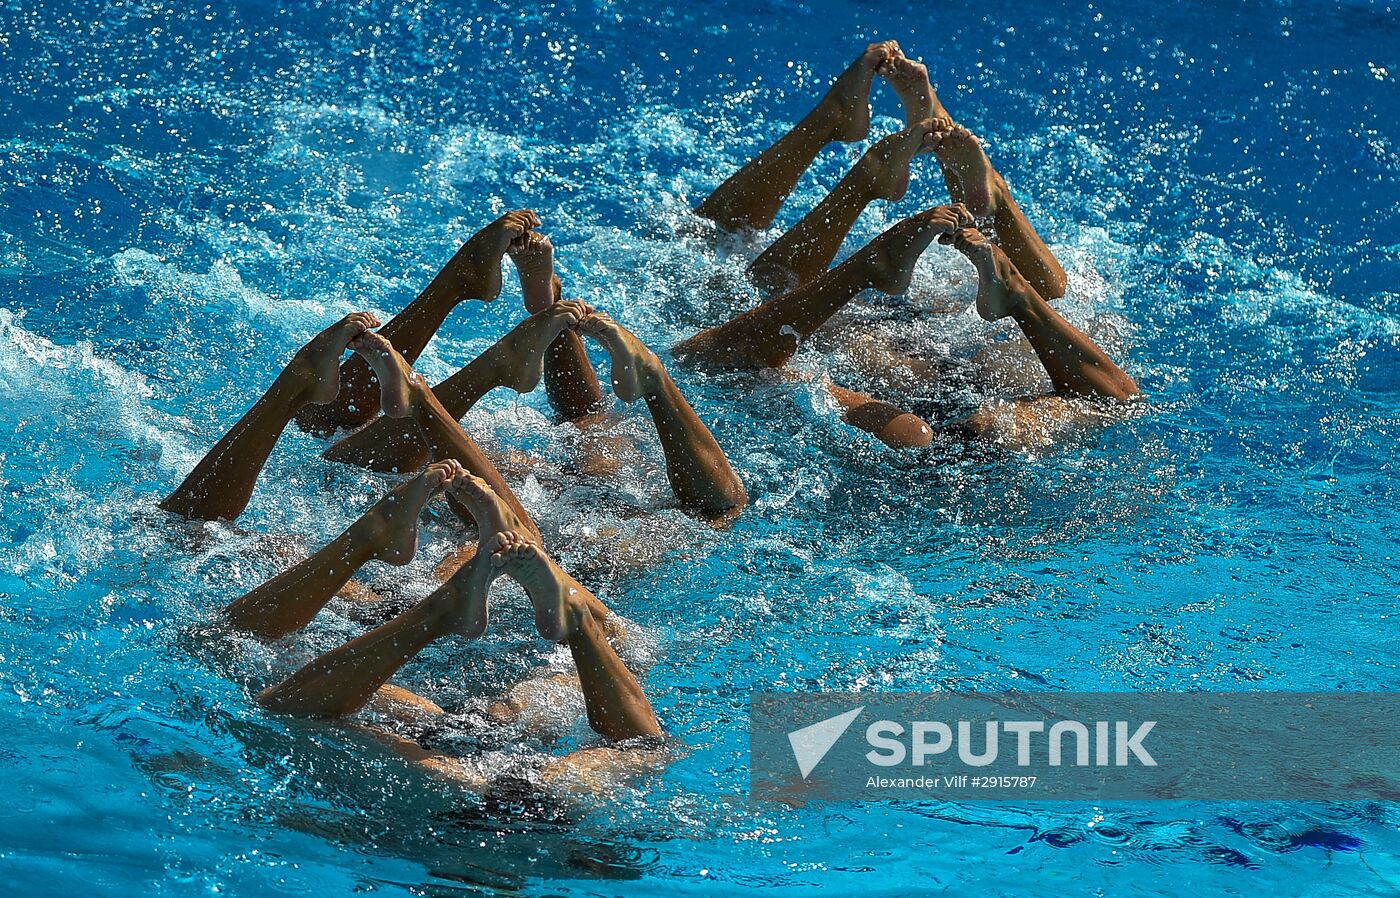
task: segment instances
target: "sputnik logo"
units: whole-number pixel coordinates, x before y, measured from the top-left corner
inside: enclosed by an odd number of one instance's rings
[[[803,781],[811,773],[864,709],[864,705],[855,709],[788,733],[787,735]]]

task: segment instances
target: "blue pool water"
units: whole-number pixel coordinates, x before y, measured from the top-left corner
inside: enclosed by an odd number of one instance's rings
[[[0,638],[0,880],[11,894],[587,894],[1391,894],[1400,889],[1400,815],[1393,806],[900,804],[775,807],[746,802],[747,698],[751,690],[1396,690],[1397,645],[1400,370],[1400,16],[1390,2],[874,4],[870,2],[474,5],[385,2],[9,2],[0,9]],[[677,371],[755,499],[731,533],[720,536],[672,511],[644,417],[628,417],[652,464],[598,497],[551,475],[568,451],[540,396],[491,395],[465,422],[489,449],[524,447],[546,466],[519,491],[564,559],[583,565],[592,535],[616,527],[648,564],[594,572],[588,582],[645,634],[649,693],[690,754],[662,776],[565,826],[492,818],[344,729],[295,725],[260,714],[249,696],[292,664],[364,628],[338,604],[281,647],[200,641],[209,612],[285,565],[271,539],[322,542],[360,513],[387,481],[320,461],[318,441],[289,430],[239,526],[178,531],[150,509],[254,398],[293,349],[333,318],[365,306],[391,314],[410,299],[467,234],[509,207],[536,208],[557,245],[570,294],[599,304],[659,348],[754,301],[740,274],[753,249],[709,242],[685,210],[806,110],[826,81],[869,41],[890,37],[927,62],[946,105],[978,133],[1071,274],[1066,314],[1107,341],[1152,397],[1146,412],[1040,452],[894,454],[839,421],[809,387]],[[437,645],[401,677],[454,710],[471,709],[535,666],[567,661],[528,633],[520,597],[504,589],[496,629],[482,643]],[[865,301],[853,315],[931,355],[969,358],[996,333],[947,303],[971,299],[970,268],[946,251],[930,252],[907,299]],[[461,307],[420,364],[431,378],[452,372],[520,317],[518,291],[509,281],[500,303]],[[422,596],[454,532],[438,520],[412,568],[366,572],[385,591]],[[862,148],[828,149],[782,214],[789,223],[821,196]],[[944,195],[929,163],[902,204],[869,209],[851,244]],[[463,749],[499,770],[544,748],[462,736]],[[972,382],[934,400],[952,414],[996,393]],[[876,134],[895,128],[893,94],[876,87]],[[840,373],[842,356],[816,348],[797,364]]]

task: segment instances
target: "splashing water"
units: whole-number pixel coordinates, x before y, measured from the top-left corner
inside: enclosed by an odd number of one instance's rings
[[[611,2],[465,10],[414,2],[185,5],[53,2],[0,8],[0,398],[0,721],[11,800],[0,806],[0,879],[18,893],[55,894],[76,881],[103,893],[565,893],[1015,891],[1203,892],[1388,893],[1400,883],[1394,807],[860,805],[790,809],[747,804],[746,700],[751,689],[1396,689],[1397,536],[1389,524],[1400,438],[1397,210],[1399,21],[1389,3],[1248,4],[1201,13],[1141,3],[890,8],[833,0],[799,6],[703,3],[649,12]],[[542,397],[489,396],[464,422],[489,451],[531,454],[536,473],[512,482],[568,565],[637,626],[637,656],[660,716],[690,752],[664,774],[562,826],[492,816],[473,796],[428,781],[353,729],[270,719],[250,702],[256,688],[365,627],[350,604],[335,602],[307,632],[275,645],[199,638],[211,612],[349,524],[390,481],[320,460],[321,443],[289,428],[239,525],[175,528],[152,509],[313,332],[351,309],[399,310],[468,234],[510,207],[536,208],[556,246],[568,295],[596,303],[659,349],[757,301],[742,272],[763,240],[717,239],[686,211],[735,167],[784,131],[866,42],[892,37],[928,63],[944,103],[977,133],[1070,274],[1064,312],[1124,360],[1152,398],[1144,413],[1019,454],[945,446],[901,456],[842,424],[816,386],[676,369],[677,378],[731,457],[755,502],[730,533],[716,534],[672,510],[656,438],[635,411],[620,425],[646,456],[622,481],[592,486],[569,474],[570,429],[551,423]],[[965,261],[934,248],[905,299],[862,299],[842,317],[868,338],[963,362],[991,348],[1004,378],[956,380],[921,400],[947,416],[1042,385],[1017,342],[967,309],[976,285]],[[492,634],[479,643],[436,645],[400,679],[448,707],[461,724],[449,742],[484,773],[509,772],[558,747],[469,727],[470,714],[534,669],[567,669],[568,654],[529,639],[523,598],[504,588]],[[511,281],[498,303],[460,307],[418,364],[431,381],[471,359],[523,314]],[[368,568],[368,584],[402,602],[424,595],[457,534],[444,515],[427,521],[420,558],[404,571]],[[846,249],[945,194],[932,163],[918,166],[907,199],[866,211]],[[826,150],[783,211],[780,226],[812,207],[864,147]],[[862,371],[861,342],[814,341],[794,365],[845,382]],[[570,697],[547,708],[565,747],[589,738]],[[877,85],[875,137],[897,127],[895,98]]]

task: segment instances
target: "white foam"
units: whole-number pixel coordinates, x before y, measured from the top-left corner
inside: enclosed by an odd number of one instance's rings
[[[22,327],[21,316],[0,307],[0,395],[8,425],[15,428],[40,426],[66,429],[75,444],[83,431],[100,439],[116,433],[141,446],[153,447],[147,455],[167,467],[180,465],[193,454],[188,444],[168,429],[169,419],[153,410],[147,402],[154,392],[142,375],[94,354],[91,344],[84,341],[68,346],[58,345]]]

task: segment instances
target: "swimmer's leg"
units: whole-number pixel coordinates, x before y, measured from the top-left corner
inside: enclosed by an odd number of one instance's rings
[[[415,404],[414,419],[419,428],[420,435],[435,460],[455,459],[477,478],[509,508],[512,516],[519,521],[521,526],[533,533],[538,533],[535,523],[498,471],[471,438],[434,398],[430,390],[423,387]],[[453,506],[459,515],[481,526],[482,521],[473,514],[463,516],[460,493],[453,491],[458,500]]]
[[[396,565],[407,564],[417,551],[417,519],[425,502],[456,477],[466,475],[458,463],[450,460],[432,465],[416,477],[397,486],[334,540],[297,565],[281,573],[227,606],[222,612],[233,626],[265,638],[277,638],[304,627],[369,559]]]
[[[720,446],[680,391],[657,356],[630,332],[603,313],[594,313],[580,324],[580,330],[598,338],[608,350],[611,361],[611,378],[616,395],[626,403],[644,397],[656,428],[666,460],[668,479],[677,498],[684,507],[712,520],[731,520],[748,502],[747,493]]]
[[[1072,396],[1128,399],[1140,395],[1138,384],[1109,358],[1098,345],[1058,314],[1017,270],[1005,253],[973,227],[957,231],[954,244],[976,267],[979,274],[978,311],[987,321],[1012,316],[1024,332],[1059,393]]]
[[[552,406],[564,421],[577,422],[597,412],[603,400],[602,389],[580,338],[571,328],[559,333],[545,355],[544,376],[546,391]],[[532,315],[544,311],[562,300],[562,283],[554,272],[553,248],[549,238],[538,232],[529,232],[519,249],[512,247],[511,256],[519,275],[525,308]]]
[[[877,199],[896,201],[903,197],[909,185],[910,165],[916,154],[931,151],[935,122],[927,120],[884,138],[869,149],[851,170],[817,206],[762,253],[750,266],[749,273],[756,284],[768,290],[784,289],[809,282],[827,269],[853,225],[865,207]]]
[[[325,330],[300,349],[268,390],[196,466],[175,491],[159,504],[162,509],[190,518],[233,520],[243,511],[251,497],[258,476],[287,423],[301,409],[332,400],[340,389],[339,374],[340,357],[353,339],[379,324],[373,314],[353,313]]]
[[[381,332],[410,364],[414,362],[454,308],[469,297],[489,302],[498,296],[501,286],[501,259],[512,243],[541,223],[534,213],[526,210],[516,210],[505,214],[469,239],[414,301],[385,325]],[[327,437],[338,429],[356,427],[370,420],[379,410],[379,392],[370,369],[362,360],[351,358],[340,371],[342,389],[335,401],[322,407],[304,409],[295,418],[303,430]]]
[[[936,236],[949,235],[972,220],[962,206],[938,206],[898,222],[845,261],[804,286],[769,301],[717,327],[708,329],[676,346],[674,351],[709,363],[741,367],[782,367],[796,352],[800,343],[864,289],[873,289],[889,294],[900,294],[909,287],[915,262]]]
[[[929,444],[933,437],[933,431],[924,420],[891,404],[828,382],[826,388],[841,410],[843,420],[852,425],[873,435],[891,448],[920,448]]]
[[[276,712],[322,716],[339,716],[357,711],[404,665],[429,644],[454,633],[473,640],[485,630],[488,620],[488,588],[496,573],[482,552],[428,597],[393,620],[313,660],[282,683],[264,690],[257,699],[267,708]]]
[[[1016,203],[1005,181],[992,165],[977,138],[962,126],[954,126],[948,131],[936,136],[935,153],[943,166],[946,183],[955,202],[963,202],[975,216],[992,215],[1001,248],[1040,296],[1046,299],[1058,299],[1066,293],[1066,277],[1062,267]]]
[[[386,683],[377,690],[365,707],[374,712],[392,719],[401,724],[412,726],[431,726],[442,720],[446,715],[446,711],[434,702],[416,693],[391,683]]]
[[[526,534],[506,532],[499,536],[491,558],[493,564],[519,582],[535,605],[537,629],[545,639],[567,643],[575,660],[591,728],[614,741],[661,734],[662,730],[639,682],[618,656],[607,639],[595,609],[602,604],[589,591],[555,564]]]
[[[548,350],[563,332],[575,326],[592,309],[583,302],[565,301],[553,304],[527,318],[458,372],[432,388],[431,395],[454,426],[480,398],[496,387],[507,387],[521,393],[532,392],[543,375]],[[429,459],[429,448],[420,435],[422,416],[416,413],[409,419],[382,418],[332,445],[323,454],[328,460],[358,465],[385,472],[407,472],[421,467]],[[463,461],[478,476],[487,476]]]
[[[727,230],[767,227],[802,175],[822,148],[832,141],[848,142],[862,139],[868,134],[870,114],[868,95],[875,70],[899,50],[894,41],[870,45],[838,78],[826,95],[808,115],[783,137],[729,178],[696,207],[696,214],[712,220]]]

